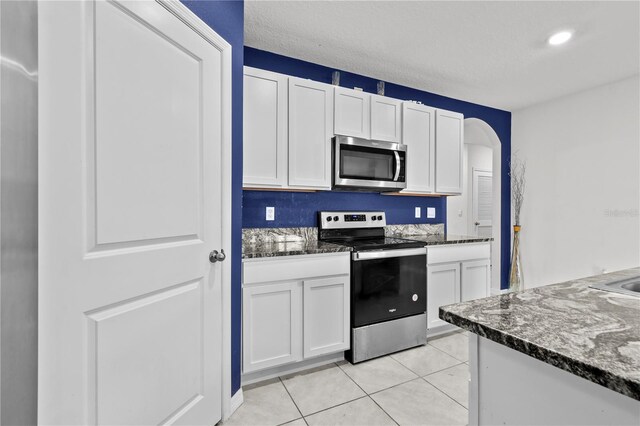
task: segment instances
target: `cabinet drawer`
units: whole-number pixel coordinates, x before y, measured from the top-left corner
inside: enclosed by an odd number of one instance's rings
[[[350,267],[349,252],[342,252],[344,253],[310,255],[288,256],[276,258],[270,258],[250,259],[243,261],[243,276],[242,281],[244,285],[269,282],[300,279],[310,277],[350,274]]]
[[[456,244],[441,246],[427,247],[427,265],[449,262],[459,262],[467,260],[480,259],[485,259],[490,258],[490,243],[485,242],[481,243]]]

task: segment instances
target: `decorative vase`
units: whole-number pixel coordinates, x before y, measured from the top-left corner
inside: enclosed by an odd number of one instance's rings
[[[518,291],[524,289],[524,283],[523,279],[520,255],[519,244],[519,236],[521,229],[521,225],[515,225],[514,227],[513,247],[512,254],[510,269],[509,280],[509,291]]]

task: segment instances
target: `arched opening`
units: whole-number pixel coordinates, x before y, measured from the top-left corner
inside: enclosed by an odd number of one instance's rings
[[[451,234],[480,236],[485,235],[492,237],[491,264],[491,288],[492,294],[500,293],[501,246],[501,143],[496,133],[485,121],[475,118],[466,118],[464,122],[463,193],[461,196],[447,197],[447,232]]]

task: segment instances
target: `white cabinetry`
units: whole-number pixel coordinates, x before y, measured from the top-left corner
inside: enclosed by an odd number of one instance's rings
[[[339,87],[335,87],[334,98],[334,134],[370,139],[370,95],[364,92],[346,88]]]
[[[245,66],[244,71],[243,130],[243,187],[283,187],[287,185],[287,76]]]
[[[370,121],[371,127],[371,139],[376,140],[400,143],[401,137],[401,118],[402,102],[396,99],[373,94],[370,97],[370,103],[371,117]]]
[[[435,170],[435,123],[436,109],[431,107],[406,101],[402,106],[402,141],[408,148],[406,171],[407,188],[401,192],[405,193],[430,193],[434,192]]]
[[[311,279],[303,281],[304,297],[303,309],[304,315],[304,349],[303,354],[305,358],[346,350],[349,346],[349,327],[350,323],[349,312],[349,306],[350,284],[348,275],[340,275],[335,277],[322,279]]]
[[[463,143],[464,115],[457,113],[438,109],[436,112],[436,124],[435,171],[436,175],[435,180],[435,192],[447,194],[462,194],[463,164]]]
[[[301,288],[297,282],[284,282],[260,286],[247,287],[243,289],[243,369],[245,373],[279,365],[298,361],[302,359],[302,334],[301,330],[302,316],[301,304],[302,300]]]
[[[402,101],[395,99],[341,87],[335,87],[334,133],[347,136],[393,142],[400,142],[401,136],[401,115]]]
[[[340,352],[349,349],[350,305],[350,268],[349,253],[332,253],[328,254],[292,256],[273,258],[247,259],[243,263],[243,367],[243,374],[251,373],[298,362],[322,355]]]
[[[289,77],[289,113],[288,186],[294,188],[325,189],[329,190],[331,186],[331,143],[333,123],[333,86],[308,80]]]
[[[490,242],[454,245],[432,246],[427,247],[427,329],[431,330],[450,325],[439,318],[439,310],[440,306],[486,297],[490,295]]]

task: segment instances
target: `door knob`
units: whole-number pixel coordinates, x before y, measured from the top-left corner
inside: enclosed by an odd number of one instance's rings
[[[475,224],[477,226],[481,225],[480,224],[480,222],[476,221]]]
[[[215,263],[219,261],[224,261],[226,258],[226,254],[225,254],[223,249],[221,249],[219,253],[217,250],[215,250],[211,251],[209,255],[209,260],[211,263]]]

